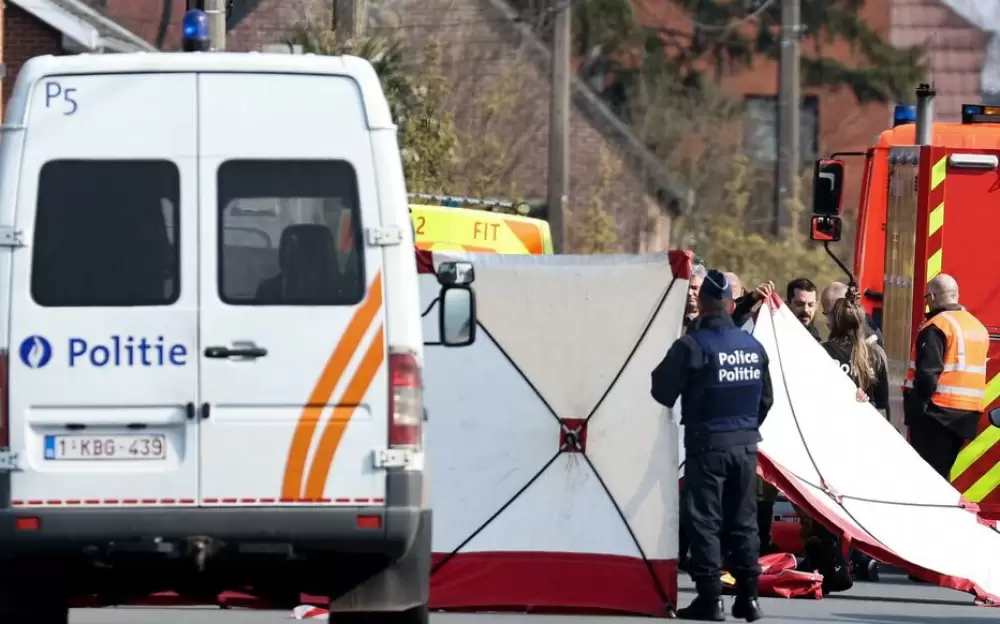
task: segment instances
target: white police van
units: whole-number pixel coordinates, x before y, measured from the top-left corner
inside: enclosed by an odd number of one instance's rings
[[[168,53],[36,57],[23,66],[7,109],[0,155],[0,383],[0,571],[0,622],[67,622],[69,598],[88,595],[107,605],[167,590],[202,602],[230,589],[252,593],[282,607],[298,604],[300,592],[329,597],[336,621],[409,622],[427,621],[431,529],[423,478],[422,343],[417,271],[395,126],[372,65],[358,58],[300,55]],[[454,346],[472,341],[457,329],[472,319],[471,266],[442,266],[442,339]]]

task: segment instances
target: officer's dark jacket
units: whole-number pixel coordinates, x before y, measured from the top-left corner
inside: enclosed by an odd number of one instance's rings
[[[679,397],[683,397],[682,423],[685,427],[685,444],[686,448],[719,448],[756,444],[760,439],[758,430],[773,402],[767,355],[762,345],[748,333],[740,330],[726,313],[701,316],[688,333],[672,345],[663,361],[653,370],[651,377],[651,393],[656,402],[672,408]],[[727,362],[719,362],[722,353],[731,357]],[[732,360],[737,353],[741,361]]]
[[[944,355],[947,344],[946,336],[936,326],[930,325],[919,332],[916,339],[915,379],[913,389],[904,390],[904,408],[905,422],[909,427],[919,416],[926,415],[940,422],[965,439],[971,439],[976,436],[980,415],[978,411],[963,410],[938,406],[929,400],[936,390],[939,377],[944,370]],[[954,304],[926,314],[927,320],[944,310],[962,310],[961,305]]]

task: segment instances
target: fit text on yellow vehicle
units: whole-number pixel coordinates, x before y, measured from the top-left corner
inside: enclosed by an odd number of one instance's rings
[[[410,194],[410,209],[416,248],[421,250],[482,252],[489,253],[545,255],[554,253],[549,225],[545,220],[497,211],[502,210],[516,210],[520,205],[510,201],[478,199],[439,195]]]

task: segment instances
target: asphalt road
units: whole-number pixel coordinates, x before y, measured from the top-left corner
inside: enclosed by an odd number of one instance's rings
[[[764,599],[761,604],[768,616],[762,621],[801,622],[812,624],[833,623],[876,624],[982,624],[999,621],[1000,609],[973,606],[970,596],[941,588],[914,584],[901,575],[883,574],[883,582],[876,584],[858,584],[851,591],[818,600],[796,600]],[[141,608],[75,610],[70,618],[71,624],[274,624],[291,621],[291,613],[286,611],[261,611],[221,610],[212,608],[153,609]],[[437,613],[432,616],[432,624],[634,624],[651,621],[646,618],[522,615],[518,614],[457,614]],[[685,605],[692,597],[690,582],[682,578],[680,603]]]

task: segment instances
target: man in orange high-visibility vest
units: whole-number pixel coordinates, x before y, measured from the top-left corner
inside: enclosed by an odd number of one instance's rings
[[[989,333],[982,323],[972,314],[959,305],[959,291],[957,281],[948,274],[939,274],[929,282],[925,298],[929,311],[912,348],[910,365],[904,382],[904,401],[905,423],[909,428],[910,443],[922,458],[947,479],[964,442],[975,437],[978,423],[984,404]]]

